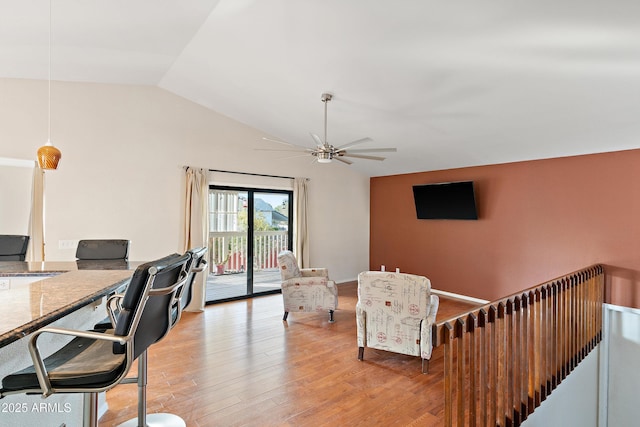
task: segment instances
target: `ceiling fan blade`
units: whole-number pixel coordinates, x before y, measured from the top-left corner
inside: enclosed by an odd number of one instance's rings
[[[350,165],[354,162],[352,162],[346,159],[344,159],[340,157],[333,157],[333,159],[337,160],[346,164]]]
[[[372,149],[374,148],[370,149],[359,149],[349,150],[345,152],[348,153],[358,153],[377,152],[397,152],[397,148],[378,148]]]
[[[277,143],[286,145],[293,146],[293,144],[283,141],[270,138],[266,137],[262,137],[262,139],[268,141]]]
[[[305,154],[299,154],[288,156],[282,157],[280,158],[281,160],[288,159],[304,157],[307,157],[308,155],[308,153],[303,153]]]
[[[347,157],[358,158],[371,160],[375,160],[382,161],[386,159],[384,157],[372,156],[356,154],[351,154],[345,153],[347,154],[342,154],[342,156]]]
[[[313,138],[316,143],[318,147],[323,146],[324,144],[322,141],[316,134],[310,133],[311,137]]]
[[[270,149],[256,148],[258,149],[254,149],[254,151],[268,151],[289,152],[293,152],[310,153],[314,151],[315,150],[301,148],[281,149]]]
[[[370,138],[368,137],[364,137],[366,138],[359,139],[343,145],[335,147],[338,150],[342,150],[355,145],[367,142],[369,142],[374,141]]]

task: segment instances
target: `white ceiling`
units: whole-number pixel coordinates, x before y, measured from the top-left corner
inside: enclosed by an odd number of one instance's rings
[[[398,147],[382,162],[356,159],[351,167],[367,175],[375,176],[636,148],[640,146],[640,2],[629,0],[602,2],[579,0],[520,2],[508,1],[354,0],[53,0],[52,76],[54,80],[154,85],[189,99],[292,144],[314,146],[309,132],[323,136],[323,91],[335,94],[328,106],[328,141],[336,146],[367,136],[374,140],[357,148]],[[0,0],[0,77],[47,79],[48,70],[49,0]],[[281,145],[259,139],[254,146],[279,149]],[[264,159],[282,157],[284,153],[267,152]]]

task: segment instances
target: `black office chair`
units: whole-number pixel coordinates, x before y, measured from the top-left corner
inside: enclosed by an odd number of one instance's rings
[[[76,258],[80,260],[118,260],[116,259],[128,260],[130,241],[121,239],[95,239],[91,240],[79,240],[76,252]]]
[[[192,289],[197,273],[201,272],[205,269],[207,262],[205,259],[205,255],[207,251],[207,247],[202,247],[196,248],[187,251],[191,254],[191,258],[187,266],[188,268],[189,276],[187,280],[187,284],[182,288],[182,293],[180,296],[180,309],[183,310],[190,303],[192,296]]]
[[[207,263],[204,257],[207,251],[206,247],[190,249],[187,253],[191,256],[186,266],[187,276],[186,284],[182,288],[177,300],[179,303],[172,309],[172,322],[174,325],[178,322],[182,312],[186,306],[190,303],[192,295],[192,288],[197,274],[203,271]],[[122,295],[112,295],[107,302],[107,308],[109,316],[102,321],[93,326],[95,330],[104,330],[112,328],[116,321],[118,314],[121,309]],[[168,257],[176,257],[181,256],[178,254],[173,254]]]
[[[102,270],[115,269],[124,269],[128,268],[128,261],[130,241],[122,239],[95,239],[91,240],[80,240],[76,249],[77,266],[79,270],[90,269],[98,269]]]
[[[141,426],[147,426],[146,403],[147,349],[166,335],[174,325],[173,310],[180,305],[179,295],[188,278],[187,264],[191,258],[191,253],[180,256],[171,256],[142,265],[137,268],[125,293],[122,297],[121,310],[117,318],[115,329],[104,331],[78,331],[53,327],[46,327],[32,334],[28,346],[34,365],[9,375],[3,379],[0,397],[17,393],[42,394],[44,398],[55,393],[89,393],[91,425],[97,425],[97,394],[111,388],[120,383],[138,382],[139,392],[137,424]],[[61,349],[43,360],[37,345],[38,338],[44,333],[68,335],[76,337]],[[138,378],[125,378],[132,364],[138,358]],[[181,418],[168,414],[157,414],[161,416],[173,417],[174,425],[185,425]]]
[[[25,261],[26,254],[30,237],[23,235],[0,235],[0,261]]]

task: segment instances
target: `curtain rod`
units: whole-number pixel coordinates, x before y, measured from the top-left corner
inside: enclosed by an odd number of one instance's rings
[[[229,171],[225,170],[209,169],[210,172],[218,172],[227,173],[238,174],[254,176],[265,177],[273,178],[290,179],[295,179],[294,177],[282,176],[275,175],[261,174],[245,172]],[[311,180],[308,178],[304,178],[308,181]]]

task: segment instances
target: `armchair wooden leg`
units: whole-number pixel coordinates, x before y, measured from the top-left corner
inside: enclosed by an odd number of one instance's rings
[[[429,369],[429,359],[421,359],[422,361],[422,373],[424,374],[428,373]]]
[[[362,361],[363,360],[364,352],[364,347],[359,347],[358,358],[358,360]]]
[[[334,318],[334,310],[329,310],[329,323],[333,323],[335,321]]]
[[[281,320],[286,321],[287,321],[287,318],[289,313],[286,310],[284,313],[283,319]]]

